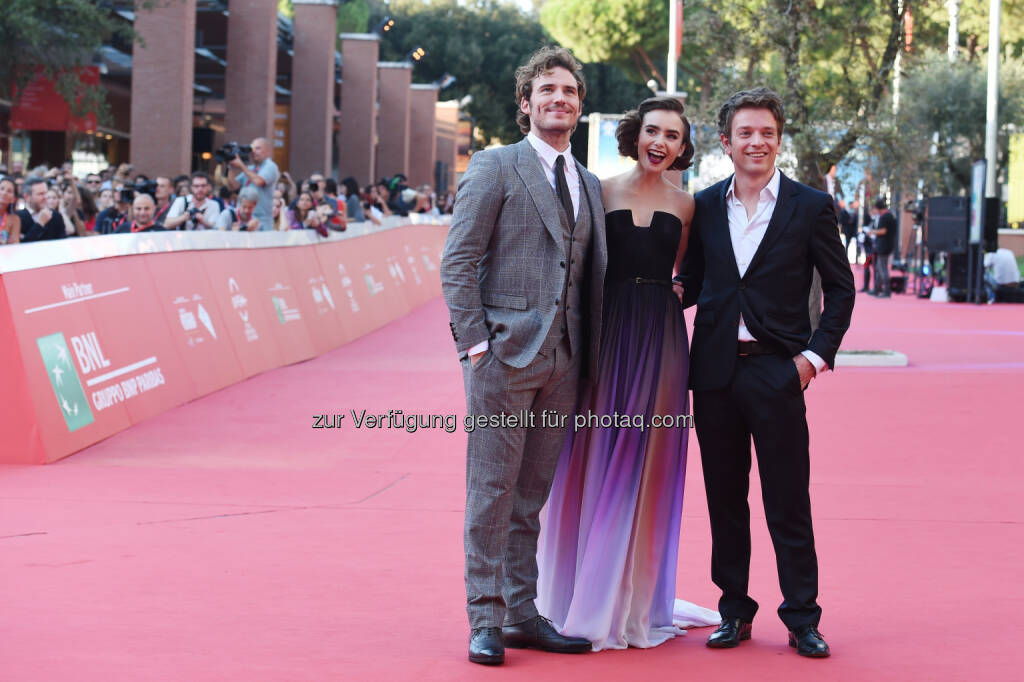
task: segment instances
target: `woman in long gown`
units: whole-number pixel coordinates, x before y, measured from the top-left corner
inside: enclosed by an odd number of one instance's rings
[[[653,647],[683,632],[680,628],[719,623],[718,613],[674,598],[688,435],[688,340],[680,303],[670,279],[682,262],[694,206],[693,197],[667,181],[663,172],[690,167],[694,149],[682,105],[675,98],[657,97],[645,100],[636,111],[628,112],[616,131],[620,153],[638,160],[632,171],[602,182],[609,252],[598,378],[582,389],[576,420],[588,420],[585,426],[570,433],[557,466],[539,542],[538,606],[561,633],[591,639],[594,650]]]

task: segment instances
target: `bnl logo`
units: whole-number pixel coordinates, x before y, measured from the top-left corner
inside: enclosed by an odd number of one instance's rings
[[[59,406],[68,428],[72,432],[92,423],[94,419],[76,368],[71,360],[68,346],[62,333],[58,333],[38,338],[37,344]]]

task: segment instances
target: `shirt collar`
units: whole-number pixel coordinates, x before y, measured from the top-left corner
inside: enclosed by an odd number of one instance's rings
[[[567,171],[576,169],[571,152],[571,143],[564,152],[559,152],[539,137],[532,130],[527,134],[527,139],[531,145],[548,167],[554,168],[557,157],[561,155],[565,157]]]
[[[765,192],[769,194],[770,199],[774,201],[777,200],[781,179],[780,170],[776,167],[772,176],[769,182],[761,191],[759,198],[764,198]],[[735,184],[735,175],[732,176],[726,196],[727,201],[734,200],[735,196],[734,188]]]

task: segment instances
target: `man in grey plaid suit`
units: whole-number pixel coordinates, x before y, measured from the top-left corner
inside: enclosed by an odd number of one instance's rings
[[[563,48],[542,48],[516,74],[517,121],[527,138],[514,145],[475,153],[458,188],[453,219],[441,267],[442,285],[463,370],[469,415],[496,419],[468,433],[465,534],[467,608],[471,629],[468,659],[483,664],[502,664],[506,647],[573,653],[591,650],[587,639],[562,637],[535,609],[539,513],[548,496],[556,464],[566,432],[564,417],[574,411],[580,373],[596,376],[603,282],[607,255],[599,180],[572,158],[568,140],[578,121],[585,89],[580,64]]]

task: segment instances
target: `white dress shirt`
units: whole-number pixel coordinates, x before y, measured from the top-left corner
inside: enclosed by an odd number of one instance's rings
[[[735,194],[735,175],[726,193],[726,207],[731,241],[740,277],[744,275],[765,234],[776,205],[780,183],[780,171],[776,168],[770,182],[760,191],[757,207],[753,215],[748,218],[746,208]],[[805,350],[801,353],[811,362],[817,374],[827,367],[825,361],[813,351]],[[739,322],[738,341],[751,342],[757,340],[746,326],[741,313]]]
[[[580,177],[573,157],[571,153],[571,145],[561,153],[539,138],[531,129],[526,138],[537,154],[548,181],[557,196],[557,189],[555,177],[555,165],[558,155],[565,156],[565,174],[570,196],[574,210],[574,218],[578,217],[580,205]],[[489,347],[489,342],[484,340],[470,348],[467,352],[470,356],[486,351]]]
[[[559,152],[542,140],[531,130],[527,136],[528,141],[537,153],[549,183],[557,195],[557,189],[555,177],[555,163],[559,155],[565,157],[565,174],[574,211],[574,219],[578,216],[580,200],[579,174],[573,157],[571,153],[571,144],[564,152]]]

